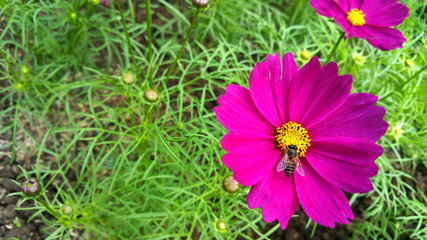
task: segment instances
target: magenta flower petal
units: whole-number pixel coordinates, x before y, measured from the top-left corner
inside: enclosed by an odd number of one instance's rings
[[[297,122],[303,118],[304,112],[304,108],[307,103],[310,102],[308,93],[304,90],[311,87],[309,85],[313,79],[315,79],[321,67],[320,63],[317,57],[313,57],[313,58],[299,70],[291,84],[288,97],[289,115],[290,120]]]
[[[248,153],[238,152],[234,153],[230,152],[226,154],[222,157],[222,162],[229,168],[233,171],[234,178],[241,184],[245,186],[251,186],[255,184],[263,178],[275,165],[281,158],[279,149],[275,148],[263,149],[261,148],[256,151],[246,152]]]
[[[262,207],[262,213],[263,217],[266,222],[273,222],[276,218],[279,222],[282,229],[286,229],[289,220],[298,207],[299,203],[298,197],[295,189],[294,176],[289,177],[289,178],[273,169],[259,182],[250,189],[247,200],[249,208],[255,208]]]
[[[295,62],[294,57],[292,53],[286,53],[282,60],[283,67],[282,65],[283,70],[282,79],[279,83],[277,87],[276,92],[278,104],[278,109],[283,123],[289,121],[288,109],[288,98],[289,94],[288,94],[291,81],[294,79],[298,71],[298,68]]]
[[[255,67],[252,71],[249,80],[249,86],[251,95],[254,102],[256,106],[259,111],[272,125],[276,126],[280,126],[282,122],[277,104],[277,100],[275,92],[276,88],[279,83],[281,76],[281,68],[280,57],[277,52],[276,56],[268,55],[266,61],[257,63]]]
[[[403,43],[407,40],[400,31],[396,29],[390,28],[378,27],[366,25],[362,28],[354,28],[353,31],[354,36],[360,36],[360,38],[365,38],[370,44],[379,49],[385,51],[392,49],[399,48],[403,48]]]
[[[348,219],[355,219],[347,199],[341,190],[321,177],[309,164],[304,164],[305,176],[303,177],[297,174],[295,175],[296,189],[302,207],[309,217],[314,221],[322,225],[334,228],[335,222],[349,224]]]
[[[242,131],[244,130],[261,133],[265,133],[273,136],[275,132],[275,127],[273,126],[259,113],[252,100],[249,90],[243,87],[231,84],[226,87],[226,94],[219,97],[218,102],[220,106],[214,108],[214,110],[218,119],[224,126],[226,128],[231,131]]]
[[[100,2],[99,0],[100,4],[104,5],[104,7],[108,7],[110,2],[110,0],[100,0]]]
[[[320,15],[332,18],[335,17],[339,15],[344,15],[344,13],[335,0],[326,0],[322,1],[314,0],[310,0],[310,4]]]
[[[365,0],[348,0],[350,8],[350,9],[354,9],[355,8],[360,9],[360,8],[362,4]]]
[[[372,184],[369,178],[377,174],[378,170],[378,166],[374,162],[383,152],[383,148],[372,142],[368,141],[359,140],[351,138],[331,138],[318,141],[312,141],[310,151],[306,155],[307,160],[316,172],[329,182],[345,191],[355,193],[365,193],[370,191],[373,189]]]
[[[383,0],[379,1],[371,0],[365,0],[360,8],[363,9],[363,10],[365,14],[369,14],[373,12],[375,12],[387,6],[400,5],[402,5],[398,3],[398,0]]]
[[[388,127],[388,123],[383,120],[385,113],[385,108],[373,105],[379,100],[377,96],[365,93],[355,93],[357,94],[352,94],[342,106],[330,115],[314,126],[308,129],[310,133],[310,137],[314,140],[318,140],[323,138],[342,137],[350,136],[354,138],[358,138],[364,140],[376,142],[380,137],[384,135]]]
[[[405,18],[409,16],[409,8],[402,4],[396,4],[394,5],[390,5],[386,7],[379,9],[378,10],[366,15],[365,19],[366,23],[367,24],[371,26],[383,27],[387,27],[396,26],[400,24],[404,21]]]
[[[294,112],[298,114],[291,115],[290,121],[299,122],[304,128],[309,128],[327,116],[344,103],[350,94],[352,79],[351,75],[338,76],[338,68],[336,63],[332,62],[325,65],[319,72],[314,72],[316,75],[305,74],[304,71],[310,71],[310,68],[301,68],[295,80],[291,85],[290,96],[291,99],[298,99],[295,103],[291,103],[292,108],[297,109],[289,112]],[[313,62],[320,69],[320,63],[317,58],[312,58],[316,60]]]

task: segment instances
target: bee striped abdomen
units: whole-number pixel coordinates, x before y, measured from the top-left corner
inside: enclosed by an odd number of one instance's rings
[[[294,172],[295,168],[295,163],[291,162],[290,162],[286,168],[285,171],[285,173],[287,177],[291,176]]]

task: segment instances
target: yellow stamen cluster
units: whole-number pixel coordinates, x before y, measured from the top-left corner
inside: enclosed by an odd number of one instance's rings
[[[288,146],[293,145],[298,148],[298,153],[299,157],[304,157],[307,150],[310,145],[310,139],[306,129],[299,124],[289,121],[288,123],[284,124],[280,127],[276,128],[277,134],[275,136],[277,144],[277,147],[281,149],[284,154]]]
[[[351,24],[355,26],[361,26],[365,24],[364,16],[365,16],[361,10],[357,9],[352,9],[351,11],[347,13],[347,18],[350,23]]]

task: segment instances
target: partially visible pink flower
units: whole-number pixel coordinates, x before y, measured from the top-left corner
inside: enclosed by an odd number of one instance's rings
[[[388,125],[383,119],[385,109],[375,105],[378,99],[375,95],[364,93],[351,93],[352,75],[339,76],[337,64],[333,61],[322,67],[317,57],[312,58],[304,67],[298,68],[291,53],[287,53],[281,61],[279,54],[269,55],[265,61],[256,64],[249,77],[249,89],[233,84],[227,86],[225,95],[220,96],[218,100],[219,105],[214,110],[219,121],[230,131],[221,141],[221,145],[227,153],[222,158],[223,163],[233,171],[234,178],[243,186],[252,186],[247,199],[249,208],[262,207],[262,214],[265,222],[279,221],[282,229],[286,228],[288,222],[300,203],[307,214],[313,221],[325,226],[334,227],[335,222],[348,224],[354,216],[343,191],[355,193],[366,193],[373,189],[370,178],[377,174],[378,168],[374,161],[383,153],[382,147],[374,143],[386,132]],[[297,165],[296,170],[288,176],[279,167],[290,145],[297,146],[301,166]],[[297,170],[302,167],[304,174]]]
[[[402,4],[398,3],[398,0],[310,0],[310,5],[321,15],[327,17],[334,18],[335,22],[347,33],[347,38],[355,37],[365,39],[376,48],[386,51],[402,47],[403,42],[407,40],[400,31],[389,27],[396,26],[402,23],[405,18],[409,16],[409,8]]]
[[[105,5],[103,6],[108,7],[110,3],[110,0],[100,0],[100,4]]]

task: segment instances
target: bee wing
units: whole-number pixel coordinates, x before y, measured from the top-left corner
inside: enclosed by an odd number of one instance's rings
[[[303,167],[301,163],[299,158],[298,157],[297,155],[296,159],[297,165],[296,170],[301,176],[305,176],[304,168]]]
[[[288,154],[286,153],[279,163],[278,162],[277,168],[276,168],[278,172],[283,171],[285,169],[286,169],[287,166],[289,161]]]

